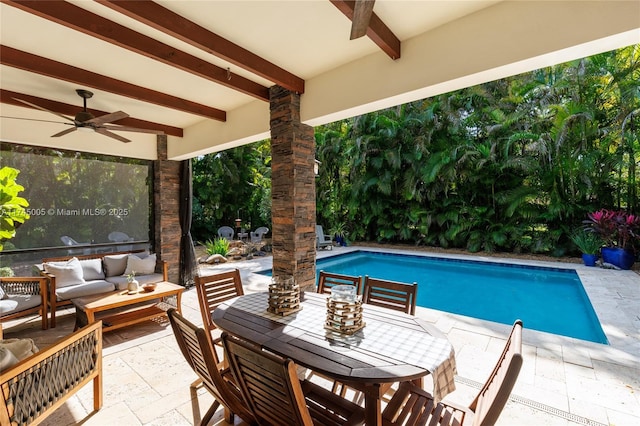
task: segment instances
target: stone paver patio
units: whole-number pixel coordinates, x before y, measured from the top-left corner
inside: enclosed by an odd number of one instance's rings
[[[522,261],[499,259],[504,262],[522,263],[576,269],[611,345],[603,345],[526,329],[523,336],[524,350],[524,364],[511,398],[498,422],[502,425],[640,425],[640,277],[634,272],[589,268],[575,264]],[[167,322],[149,322],[104,334],[104,406],[99,412],[91,414],[92,404],[91,384],[86,386],[44,422],[45,425],[190,425],[197,424],[212,402],[210,395],[202,389],[192,396],[189,386],[196,378],[182,357]],[[503,346],[510,326],[418,307],[417,314],[435,325],[448,336],[455,348],[458,370],[456,400],[469,403],[489,373]],[[42,332],[37,318],[30,318],[4,323],[5,338],[32,337],[41,349],[73,330],[74,312],[68,309],[59,311],[57,328]],[[246,292],[265,290],[270,278],[253,273],[271,267],[271,257],[264,257],[212,266],[202,265],[201,274],[208,274],[236,267],[240,267]],[[185,290],[183,297],[183,314],[196,324],[202,325],[195,289]],[[317,253],[319,258],[358,249],[350,246]],[[455,257],[493,261],[498,259],[479,256],[455,256],[438,253],[437,257]],[[224,425],[221,408],[217,413],[214,424]],[[407,251],[386,249],[383,251],[402,253]]]

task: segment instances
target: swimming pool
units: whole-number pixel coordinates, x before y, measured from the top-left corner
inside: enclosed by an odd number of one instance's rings
[[[475,261],[358,251],[317,260],[316,270],[353,275],[359,275],[405,282],[418,282],[417,305],[448,312],[511,325],[519,317],[527,328],[604,344],[608,342],[593,308],[575,270]]]

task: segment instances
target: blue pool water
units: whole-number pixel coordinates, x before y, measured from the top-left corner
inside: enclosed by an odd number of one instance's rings
[[[604,344],[608,342],[577,273],[573,270],[461,260],[359,251],[318,260],[316,270],[353,275],[360,275],[397,281],[418,283],[417,306],[430,308],[510,325],[517,319],[522,319],[525,327],[532,329]]]

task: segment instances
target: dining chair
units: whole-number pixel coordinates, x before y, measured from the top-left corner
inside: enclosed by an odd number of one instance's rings
[[[202,317],[204,326],[211,332],[218,329],[212,319],[212,313],[223,302],[230,299],[244,294],[239,268],[234,270],[206,276],[197,275],[195,278],[195,284]]]
[[[417,282],[411,284],[380,279],[372,278],[365,276],[364,287],[363,302],[367,304],[379,306],[404,312],[408,314],[415,315],[417,291]]]
[[[302,425],[306,426],[317,425],[327,426],[340,425],[361,425],[364,421],[364,412],[363,408],[345,399],[314,383],[298,378],[296,364],[291,360],[263,350],[257,345],[224,332],[222,338],[228,361],[247,404],[255,416],[259,424],[286,426]]]
[[[331,288],[337,285],[351,285],[356,287],[356,294],[362,294],[362,276],[355,276],[332,273],[321,270],[319,274],[319,279],[317,289],[317,293],[331,294]]]
[[[482,388],[470,405],[466,407],[447,402],[435,403],[431,394],[410,382],[404,382],[400,384],[398,389],[383,411],[383,426],[401,425],[405,426],[434,425],[458,425],[489,426],[494,425],[501,413],[510,395],[522,365],[522,321],[516,319],[504,349],[495,367]]]
[[[201,420],[200,425],[207,425],[221,404],[225,407],[225,420],[233,425],[233,417],[235,413],[245,421],[251,424],[255,424],[255,419],[250,411],[246,408],[239,389],[235,384],[231,371],[220,362],[212,345],[211,337],[208,331],[197,327],[181,315],[174,308],[170,308],[167,312],[171,326],[179,347],[185,359],[199,378],[189,386],[194,389],[201,384],[214,396],[214,402]]]

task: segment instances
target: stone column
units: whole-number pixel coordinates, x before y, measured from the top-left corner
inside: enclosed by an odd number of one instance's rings
[[[154,175],[153,189],[154,193],[154,249],[159,259],[168,262],[169,272],[168,277],[171,282],[178,283],[179,277],[179,259],[181,231],[179,221],[180,179],[180,162],[167,160],[167,135],[159,135],[157,141],[157,160],[153,163]]]
[[[315,150],[314,129],[300,122],[300,95],[278,86],[273,86],[270,90],[270,115],[272,167],[272,225],[273,275],[292,275],[301,288],[313,292],[315,288],[315,225],[316,215],[314,166]]]

